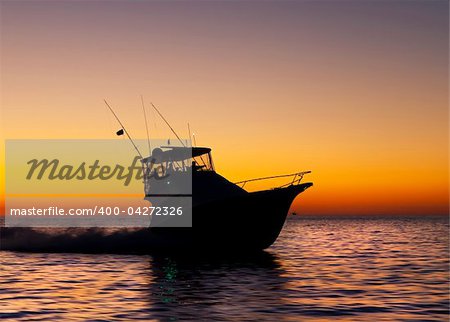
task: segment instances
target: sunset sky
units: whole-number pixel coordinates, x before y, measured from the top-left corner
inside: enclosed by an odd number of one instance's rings
[[[305,180],[314,182],[314,186],[295,200],[292,210],[300,214],[351,215],[386,214],[447,214],[449,202],[448,142],[448,41],[449,1],[363,1],[24,1],[1,1],[1,88],[2,136],[6,139],[71,138],[114,139],[119,127],[102,100],[108,99],[134,137],[146,138],[140,95],[157,105],[181,136],[187,137],[187,121],[195,134],[198,145],[211,146],[217,171],[232,181],[309,170],[313,171]],[[149,113],[151,137],[156,138],[174,137],[155,113]],[[268,182],[245,186],[255,190],[279,183]]]

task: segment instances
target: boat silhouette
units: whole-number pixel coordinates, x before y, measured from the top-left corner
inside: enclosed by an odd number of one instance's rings
[[[275,242],[283,226],[290,207],[295,197],[311,186],[313,183],[301,183],[303,176],[311,171],[253,179],[232,183],[215,171],[210,148],[186,145],[157,107],[152,103],[150,104],[183,146],[170,146],[170,140],[168,145],[153,149],[150,156],[144,158],[123,124],[108,102],[103,100],[121,126],[120,135],[126,134],[140,158],[144,169],[144,187],[145,197],[155,208],[164,209],[162,215],[154,214],[151,218],[147,246],[153,251],[168,250],[183,251],[187,249],[199,251],[259,251],[267,248]],[[253,192],[246,191],[244,187],[247,182],[282,177],[292,177],[288,184],[270,189]],[[150,140],[143,96],[141,99],[150,151]],[[179,209],[183,209],[184,215],[176,215]],[[188,122],[189,138],[191,134]]]
[[[163,146],[153,150],[150,156],[141,160],[147,169],[144,178],[145,198],[156,207],[175,207],[185,204],[187,197],[191,202],[191,227],[176,227],[180,219],[180,216],[152,216],[150,227],[153,248],[209,250],[236,251],[264,250],[274,243],[283,227],[289,209],[294,198],[312,185],[312,183],[301,183],[303,176],[311,171],[254,179],[233,183],[215,171],[210,147],[187,147]],[[274,178],[279,177],[290,178],[290,182],[283,186],[261,191],[249,192],[243,188],[247,182]]]

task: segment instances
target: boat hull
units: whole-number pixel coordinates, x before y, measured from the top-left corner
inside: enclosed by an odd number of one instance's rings
[[[238,196],[214,201],[193,207],[193,224],[191,228],[184,228],[154,227],[150,228],[151,242],[148,246],[155,250],[166,249],[183,251],[187,249],[202,251],[230,251],[235,252],[239,251],[260,250],[267,248],[275,242],[283,226],[291,204],[296,196],[311,186],[312,182],[286,187],[249,193],[243,196]]]

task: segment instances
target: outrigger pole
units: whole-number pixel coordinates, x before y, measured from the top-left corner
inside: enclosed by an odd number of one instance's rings
[[[141,96],[142,108],[143,108],[145,123],[147,136],[149,152],[149,154],[150,156],[152,152],[151,149],[150,139],[148,126],[146,114],[144,102],[142,94]]]
[[[152,102],[151,104],[156,111],[159,115],[164,121],[167,124],[170,129],[175,135],[180,142],[183,146],[183,147],[187,147],[186,146],[181,139],[177,134],[175,131],[164,117]]]
[[[128,137],[133,146],[139,155],[142,160],[143,158],[143,157],[139,150],[132,139],[128,132],[116,114],[106,100],[105,98],[104,101],[107,106],[114,116]]]

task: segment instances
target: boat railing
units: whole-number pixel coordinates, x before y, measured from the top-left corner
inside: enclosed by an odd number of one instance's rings
[[[292,185],[296,185],[300,183],[303,178],[304,175],[307,174],[311,173],[311,171],[303,171],[301,172],[293,173],[291,174],[279,175],[250,179],[237,182],[234,182],[234,184],[239,185],[241,185],[241,188],[244,188],[245,184],[249,182],[259,181],[272,179],[279,178],[285,178],[292,177],[291,181],[276,188],[281,188],[286,187]]]

